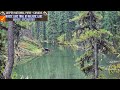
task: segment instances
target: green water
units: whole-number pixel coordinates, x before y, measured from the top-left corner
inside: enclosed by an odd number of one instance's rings
[[[22,74],[24,77],[28,77],[27,76],[31,79],[85,79],[85,76],[83,72],[79,70],[75,65],[74,67],[75,61],[75,59],[83,53],[83,51],[78,50],[74,51],[69,47],[60,46],[54,45],[49,45],[45,44],[44,47],[49,48],[51,51],[49,53],[45,54],[42,56],[34,58],[32,57],[28,59],[33,59],[29,61],[26,63],[15,66],[13,71],[17,73],[17,78],[19,79],[21,76]],[[112,58],[104,57],[105,60],[101,60],[100,62],[100,66],[101,65],[107,66],[108,64],[108,60],[109,60]],[[105,77],[110,78],[114,77],[112,76],[114,75],[110,75],[109,76],[108,71],[103,71],[102,74],[105,74]]]

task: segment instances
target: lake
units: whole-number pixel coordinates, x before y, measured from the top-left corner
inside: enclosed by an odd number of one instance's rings
[[[83,72],[75,66],[74,66],[76,58],[83,54],[83,51],[81,50],[74,50],[69,47],[67,47],[60,45],[44,44],[44,47],[49,48],[51,51],[47,53],[42,56],[33,58],[34,57],[28,58],[31,60],[26,63],[21,64],[14,67],[13,71],[17,73],[17,77],[18,79],[22,77],[29,77],[31,79],[85,79],[87,78]],[[103,66],[107,67],[109,64],[108,62],[114,58],[109,57],[101,55],[99,56],[100,60],[99,61],[101,66]],[[107,79],[111,79],[115,77],[120,77],[119,74],[108,74],[110,73],[106,70],[101,72],[100,73],[100,74],[104,74]]]

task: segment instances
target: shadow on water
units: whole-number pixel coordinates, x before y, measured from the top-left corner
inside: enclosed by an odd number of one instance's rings
[[[77,50],[78,51],[74,51],[69,47],[55,45],[44,43],[44,45],[42,45],[46,48],[49,48],[50,50],[51,51],[47,53],[42,56],[34,58],[34,60],[30,60],[30,62],[27,62],[27,63],[16,66],[14,70],[18,75],[17,79],[18,78],[22,77],[20,76],[22,75],[26,77],[27,75],[29,78],[38,79],[85,79],[85,77],[84,73],[74,66],[75,62],[75,59],[81,55],[82,53],[83,55],[83,51]],[[100,64],[105,66],[109,64],[105,62],[107,61],[106,60],[101,60]],[[103,72],[107,75],[109,74],[107,73],[109,72]],[[108,59],[107,56],[106,59]],[[105,58],[104,56],[103,58]],[[108,77],[110,76],[108,76],[106,76]]]

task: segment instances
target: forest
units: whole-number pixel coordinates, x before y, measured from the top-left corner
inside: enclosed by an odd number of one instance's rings
[[[0,22],[0,79],[120,79],[120,11],[48,11],[48,21],[35,21],[31,22],[25,21],[16,21]]]

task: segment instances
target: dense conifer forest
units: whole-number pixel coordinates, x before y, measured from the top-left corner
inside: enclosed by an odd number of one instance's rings
[[[32,22],[24,21],[16,21],[0,22],[0,78],[3,79],[120,79],[120,11],[48,11],[48,21],[36,21]]]

